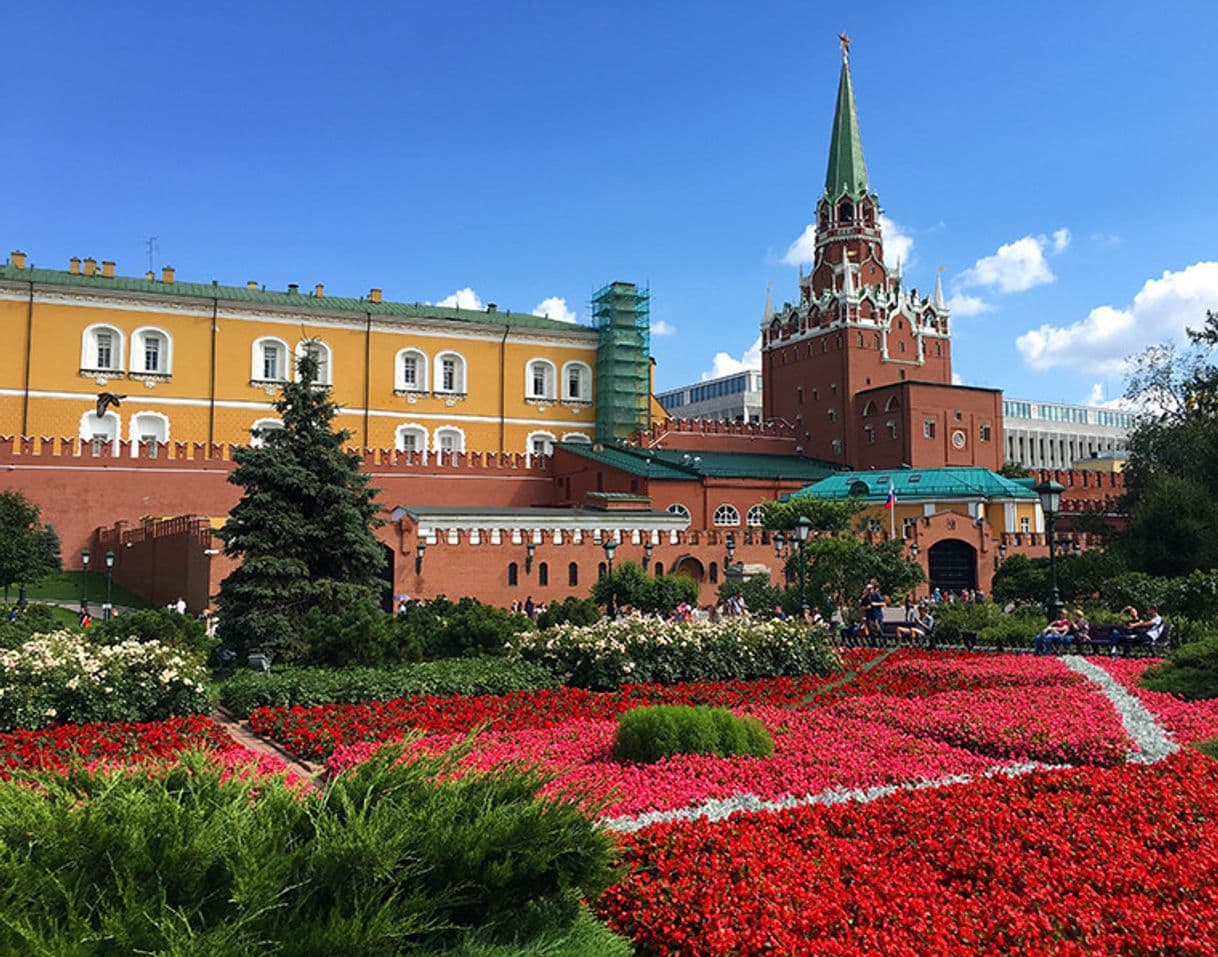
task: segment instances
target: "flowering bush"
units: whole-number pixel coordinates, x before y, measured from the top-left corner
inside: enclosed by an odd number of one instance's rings
[[[789,621],[756,621],[738,618],[717,622],[667,622],[651,619],[631,618],[615,622],[606,620],[590,626],[561,625],[543,632],[518,634],[509,647],[512,654],[544,665],[567,684],[583,688],[612,689],[628,682],[674,682],[701,679],[717,680],[829,673],[842,665],[839,655],[830,645],[828,630]]]
[[[1214,916],[1218,898],[1213,869],[1218,850],[1218,763],[1198,754],[1180,754],[1158,765],[1043,772],[1012,779],[996,778],[956,787],[902,793],[873,803],[810,807],[714,822],[661,823],[622,840],[622,858],[632,869],[597,905],[612,927],[634,937],[641,953],[674,955],[781,954],[1108,954],[1214,954]]]
[[[86,723],[102,721],[145,721],[198,713],[208,708],[205,669],[182,652],[155,641],[127,640],[114,645],[96,646],[84,636],[64,631],[34,637],[16,649],[0,653],[0,732],[21,728],[39,728],[60,723]]]

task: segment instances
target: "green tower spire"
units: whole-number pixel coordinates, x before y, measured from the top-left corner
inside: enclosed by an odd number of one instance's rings
[[[842,61],[825,186],[826,194],[831,198],[835,199],[844,193],[856,200],[870,192],[869,188],[849,67],[849,38],[844,33],[838,36],[842,47]]]

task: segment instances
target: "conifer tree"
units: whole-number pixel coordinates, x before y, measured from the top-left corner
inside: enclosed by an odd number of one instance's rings
[[[219,597],[219,637],[243,657],[253,649],[268,652],[278,660],[290,660],[302,651],[301,624],[303,616],[315,606],[333,615],[361,600],[380,598],[383,549],[371,530],[382,523],[373,500],[377,492],[360,471],[360,455],[342,450],[349,433],[333,431],[332,420],[336,410],[326,388],[318,386],[318,361],[310,349],[298,361],[298,380],[285,385],[276,407],[284,428],[263,430],[261,447],[242,448],[233,454],[237,465],[229,480],[245,490],[220,533],[226,555],[242,560],[240,566],[223,580]]]

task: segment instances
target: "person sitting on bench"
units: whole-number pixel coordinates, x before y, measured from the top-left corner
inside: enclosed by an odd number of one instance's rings
[[[1086,618],[1082,609],[1079,608],[1074,611],[1074,617],[1071,622],[1070,638],[1076,642],[1076,646],[1080,648],[1088,643],[1090,639],[1090,624]]]
[[[895,635],[898,642],[907,640],[914,643],[927,639],[933,633],[934,620],[927,609],[923,608],[918,611],[917,617],[913,621],[897,626]]]
[[[1058,608],[1056,619],[1049,623],[1047,627],[1034,638],[1034,651],[1036,655],[1051,654],[1054,648],[1070,634],[1071,622],[1064,608]]]
[[[1158,642],[1163,632],[1164,624],[1156,604],[1150,603],[1147,607],[1148,618],[1144,620],[1137,620],[1129,622],[1125,627],[1124,638],[1135,640],[1141,638],[1147,639],[1152,646]],[[1115,656],[1116,652],[1119,633],[1114,633],[1113,640],[1110,649],[1110,656]]]

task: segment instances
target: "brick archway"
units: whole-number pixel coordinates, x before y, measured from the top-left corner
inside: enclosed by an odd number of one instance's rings
[[[975,589],[978,583],[977,550],[967,542],[952,537],[940,541],[931,546],[928,553],[929,578],[931,588],[939,588],[944,591],[957,592],[966,589]]]
[[[705,568],[700,560],[690,555],[681,555],[671,567],[671,574],[681,575],[690,578],[699,583],[705,580]]]

